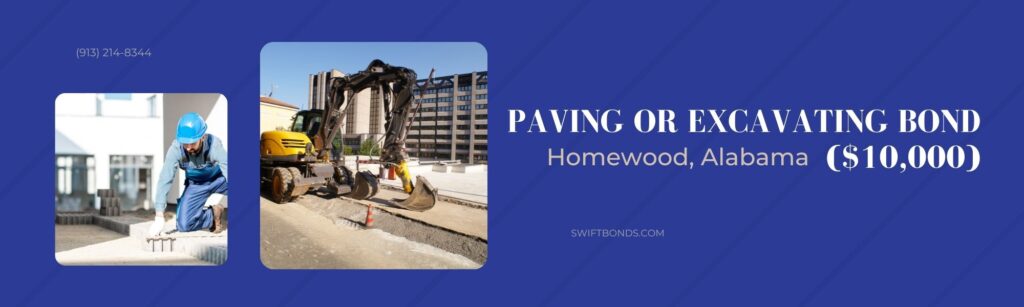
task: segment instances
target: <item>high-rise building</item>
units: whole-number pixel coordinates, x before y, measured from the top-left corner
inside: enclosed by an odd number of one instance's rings
[[[488,82],[487,71],[432,78],[434,83],[423,93],[419,90],[413,91],[420,109],[415,116],[408,134],[406,149],[410,156],[426,159],[457,160],[469,163],[487,163],[487,110]],[[428,80],[418,80],[421,85]]]

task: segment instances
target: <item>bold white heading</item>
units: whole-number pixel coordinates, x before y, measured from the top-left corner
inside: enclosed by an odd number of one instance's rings
[[[690,109],[685,113],[684,125],[678,125],[676,111],[669,109],[641,109],[631,115],[622,113],[619,109],[598,110],[594,109],[566,109],[532,110],[510,109],[509,114],[509,133],[620,133],[626,120],[632,123],[631,127],[641,133],[678,133],[681,126],[687,133],[882,133],[889,129],[886,109],[815,109],[811,110],[797,109]],[[899,133],[971,133],[977,131],[981,120],[978,112],[972,109],[925,109],[921,110],[899,109],[896,123]]]

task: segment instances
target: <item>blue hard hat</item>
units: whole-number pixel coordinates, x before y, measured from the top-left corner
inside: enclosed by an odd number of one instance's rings
[[[181,144],[190,144],[198,142],[206,132],[207,126],[204,120],[199,114],[192,112],[183,115],[178,122],[176,137],[177,141]]]

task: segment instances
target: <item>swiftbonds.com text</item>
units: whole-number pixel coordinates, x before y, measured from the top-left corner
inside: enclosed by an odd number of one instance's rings
[[[631,228],[627,229],[603,228],[590,228],[588,229],[572,229],[569,235],[573,238],[656,238],[665,237],[665,229],[635,229]]]

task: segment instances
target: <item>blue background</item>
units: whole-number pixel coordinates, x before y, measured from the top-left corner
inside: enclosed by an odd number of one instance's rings
[[[1024,306],[1024,211],[1020,199],[1020,114],[1024,83],[1023,5],[1009,1],[782,1],[697,0],[680,3],[554,1],[494,3],[438,0],[402,3],[299,1],[224,3],[127,1],[106,3],[38,1],[6,5],[0,13],[0,81],[5,97],[6,142],[0,154],[7,165],[0,182],[4,237],[0,305],[120,304],[325,305],[669,305],[885,305]],[[490,257],[484,268],[474,271],[268,271],[258,257],[257,141],[260,48],[269,41],[478,41],[488,49],[490,78]],[[53,259],[51,129],[54,97],[63,92],[221,92],[230,103],[230,135],[254,140],[234,142],[230,152],[234,167],[232,187],[233,211],[229,261],[221,267],[60,267]],[[617,134],[507,134],[507,108],[622,108],[627,114],[639,108],[974,108],[982,114],[982,130],[970,135],[642,135],[628,131]],[[812,154],[811,167],[754,169],[598,168],[546,168],[545,155],[548,146],[578,150],[668,150],[739,145],[758,150],[805,150]],[[976,144],[983,152],[982,168],[974,173],[923,170],[901,173],[880,170],[835,174],[827,170],[821,156],[829,144],[848,142],[863,144]],[[570,229],[595,227],[663,228],[668,237],[655,239],[571,239]],[[152,59],[75,60],[77,47],[149,47]]]

